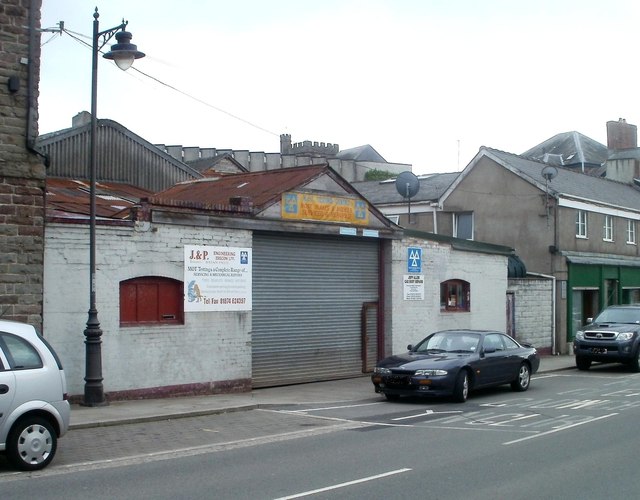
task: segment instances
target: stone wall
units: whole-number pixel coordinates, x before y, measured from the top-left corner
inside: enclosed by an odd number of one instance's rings
[[[37,101],[40,59],[40,0],[3,0],[0,4],[0,318],[29,322],[40,328],[42,323],[44,226],[44,200],[45,170],[43,162],[33,149],[37,128]]]

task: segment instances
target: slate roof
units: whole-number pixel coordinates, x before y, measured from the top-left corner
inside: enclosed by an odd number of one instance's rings
[[[396,188],[396,181],[394,179],[383,181],[371,181],[353,182],[352,184],[367,200],[376,205],[405,203],[408,200],[400,194]],[[437,201],[445,192],[450,185],[458,176],[460,172],[451,172],[453,173],[432,174],[418,177],[420,184],[420,188],[417,194],[411,198],[411,202],[426,202]]]
[[[219,171],[221,173],[245,173],[249,170],[243,166],[229,153],[225,153],[214,157],[205,158],[201,158],[191,161],[184,162],[190,167],[204,175],[207,175],[211,172]]]
[[[636,211],[640,211],[640,190],[632,185],[599,177],[595,177],[562,167],[558,167],[556,176],[548,182],[549,193],[557,197],[562,196],[590,202],[600,203]],[[483,147],[471,163],[476,162],[483,154],[493,159],[521,177],[535,184],[541,189],[545,190],[545,179],[542,175],[542,170],[549,165],[544,163],[494,149]]]
[[[335,157],[339,159],[346,160],[362,161],[382,163],[388,163],[370,144],[361,146],[344,150],[338,152]]]
[[[577,168],[582,170],[583,165],[585,169],[599,168],[607,159],[609,154],[606,146],[578,132],[573,131],[558,134],[537,145],[521,154],[521,156],[533,159],[557,166],[561,166]]]

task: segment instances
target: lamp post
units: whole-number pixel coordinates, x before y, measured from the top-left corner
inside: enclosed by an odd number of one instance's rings
[[[99,30],[99,15],[97,6],[93,15],[92,66],[91,115],[89,168],[90,172],[90,293],[89,297],[90,305],[85,332],[86,358],[85,381],[83,405],[88,406],[103,406],[107,404],[104,394],[103,386],[101,350],[101,342],[102,331],[100,327],[96,305],[96,170],[97,150],[96,145],[97,123],[97,85],[98,53],[115,34],[117,43],[112,46],[110,51],[102,57],[114,60],[120,69],[126,70],[133,64],[134,60],[143,57],[144,53],[138,51],[136,45],[130,43],[132,36],[129,32],[125,31],[128,22],[123,21],[119,26],[103,31]]]

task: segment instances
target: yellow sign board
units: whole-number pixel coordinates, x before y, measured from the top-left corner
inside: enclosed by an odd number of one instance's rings
[[[282,219],[310,220],[349,223],[364,225],[369,224],[369,215],[368,204],[365,200],[336,196],[304,193],[288,192],[282,195],[281,208]]]

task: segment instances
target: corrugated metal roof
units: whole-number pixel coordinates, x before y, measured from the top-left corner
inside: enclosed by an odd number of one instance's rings
[[[182,181],[202,177],[201,173],[173,157],[113,120],[99,119],[97,123],[96,138],[96,162],[95,166],[96,178],[99,182],[109,182],[136,185],[152,191],[159,191]],[[50,164],[46,175],[58,178],[79,179],[90,179],[90,163],[91,125],[86,124],[39,136],[37,140],[37,146],[42,152],[50,157]]]
[[[259,172],[207,178],[184,182],[156,194],[149,199],[150,204],[159,205],[178,206],[186,204],[192,208],[223,207],[232,204],[231,199],[245,198],[250,200],[254,208],[259,211],[280,200],[281,194],[307,184],[321,175],[332,171],[326,164],[306,167],[295,167],[264,172]]]
[[[88,181],[68,179],[46,178],[46,213],[48,217],[86,219],[90,213],[90,186]],[[139,202],[139,200],[152,194],[151,192],[128,184],[97,182],[96,187],[96,218],[125,219],[129,217],[131,207]]]

